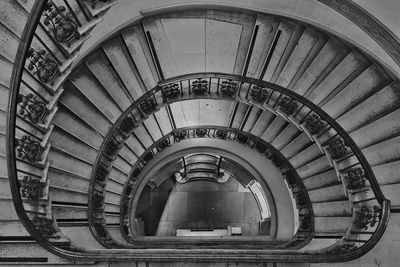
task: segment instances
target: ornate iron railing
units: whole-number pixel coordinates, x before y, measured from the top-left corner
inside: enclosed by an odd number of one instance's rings
[[[68,6],[60,6],[50,1],[38,0],[34,4],[21,38],[13,68],[7,118],[7,162],[10,185],[16,211],[21,221],[34,239],[42,246],[56,255],[77,260],[106,260],[199,261],[209,261],[217,258],[232,261],[252,262],[257,261],[285,262],[290,261],[305,262],[345,261],[354,259],[363,255],[373,248],[383,234],[387,224],[390,211],[390,201],[386,200],[368,163],[361,151],[343,128],[316,105],[291,91],[276,85],[251,78],[215,73],[202,73],[172,78],[164,81],[141,97],[123,114],[135,119],[131,123],[139,122],[160,105],[195,97],[202,98],[229,98],[272,110],[299,126],[318,142],[323,139],[320,143],[336,168],[346,187],[353,205],[354,221],[343,239],[331,247],[312,251],[276,250],[255,250],[181,249],[135,249],[83,250],[73,247],[66,241],[57,243],[62,234],[53,218],[44,210],[40,210],[40,205],[34,204],[34,210],[26,209],[24,197],[36,203],[46,193],[41,186],[47,181],[44,173],[48,167],[47,156],[50,146],[48,139],[52,129],[51,120],[57,110],[56,103],[62,92],[61,85],[81,44],[88,38],[87,34],[99,20],[95,2],[85,8],[88,1],[77,1],[87,21],[78,21]],[[37,31],[39,27],[51,41],[51,45],[43,42]],[[108,145],[116,132],[111,130],[104,142]],[[123,121],[118,120],[113,129],[119,132]],[[28,170],[17,168],[22,162]],[[364,240],[359,238],[366,235],[370,237]],[[37,171],[29,173],[30,167]],[[120,145],[116,138],[115,146]],[[56,49],[60,54],[53,54]],[[40,180],[36,183],[34,176]],[[101,152],[106,151],[103,145]],[[370,193],[370,197],[362,197]],[[93,202],[91,195],[89,204]]]
[[[104,200],[108,174],[112,167],[113,161],[117,155],[119,150],[136,127],[149,116],[165,105],[188,99],[221,99],[244,102],[249,105],[256,105],[262,109],[267,109],[293,123],[300,129],[308,134],[310,138],[318,144],[338,173],[338,177],[343,183],[352,206],[355,221],[357,221],[362,207],[377,207],[379,215],[376,217],[382,218],[382,205],[385,200],[370,166],[361,151],[342,127],[320,108],[305,98],[287,89],[271,83],[251,78],[220,73],[195,73],[172,78],[161,82],[154,88],[135,101],[118,119],[104,140],[97,159],[93,173],[89,197],[93,194],[100,195]],[[92,216],[90,223],[97,225],[91,229],[100,242],[110,247],[119,246],[107,233],[107,229],[102,210],[97,211],[92,209],[91,200],[89,198],[89,209]],[[364,231],[370,238],[365,240],[355,238],[355,236],[365,236],[359,232],[354,223],[347,234],[338,244],[346,244],[345,247],[358,248],[355,243],[364,245],[374,235],[375,231]],[[354,173],[360,174],[367,181],[368,185],[354,181],[360,177]],[[95,233],[101,228],[102,239]],[[367,191],[371,196],[365,197]],[[357,183],[359,187],[354,188]]]

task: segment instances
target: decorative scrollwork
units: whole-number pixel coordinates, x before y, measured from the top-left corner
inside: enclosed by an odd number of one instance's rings
[[[97,182],[102,183],[105,181],[108,175],[111,170],[112,166],[112,162],[109,158],[105,157],[101,157],[101,158],[98,163],[98,165],[96,169],[95,178]]]
[[[45,122],[44,121],[44,117],[48,114],[49,110],[47,108],[46,103],[40,100],[39,100],[37,96],[33,96],[33,94],[28,94],[25,96],[21,94],[18,95],[17,103],[18,103],[20,108],[18,112],[22,117],[27,118],[33,123],[36,124]]]
[[[235,138],[236,141],[242,144],[246,144],[248,142],[249,138],[248,136],[241,134],[237,134]]]
[[[165,138],[167,139],[164,139],[157,144],[157,148],[159,152],[160,151],[164,149],[170,145],[170,141],[169,138]]]
[[[58,64],[47,54],[45,50],[36,51],[34,48],[30,48],[26,58],[29,62],[27,66],[28,69],[33,72],[33,74],[37,76],[40,81],[44,83],[49,83],[53,84],[56,77],[60,72]]]
[[[154,157],[154,153],[151,151],[148,152],[148,153],[143,156],[143,161],[147,163],[151,161]]]
[[[219,129],[218,129],[215,134],[216,134],[217,137],[221,139],[226,139],[228,135],[228,131],[227,130]]]
[[[104,208],[104,196],[100,193],[96,193],[94,194],[93,195],[92,199],[93,207],[97,210],[103,210]]]
[[[309,231],[311,228],[311,218],[308,216],[300,216],[299,219],[299,231]]]
[[[47,218],[35,216],[32,221],[33,224],[35,228],[43,237],[48,238],[60,238],[60,236],[56,235],[57,231],[55,228],[52,220]]]
[[[324,129],[327,124],[325,121],[321,120],[321,119],[318,115],[313,113],[314,114],[309,115],[305,120],[305,125],[306,127],[312,135],[320,133],[322,129]]]
[[[305,195],[305,193],[304,193],[300,191],[301,192],[299,192],[295,194],[294,195],[296,202],[298,206],[303,206],[307,205],[307,199]]]
[[[66,7],[62,6],[57,6],[52,0],[48,0],[44,6],[43,16],[45,16],[43,23],[47,26],[51,25],[51,30],[50,30],[53,34],[55,40],[60,43],[65,43],[69,47],[74,39],[81,37],[78,31],[78,27],[71,14],[66,12]]]
[[[203,95],[207,92],[208,88],[209,85],[207,80],[199,78],[198,79],[192,82],[192,90],[195,95]]]
[[[230,79],[223,81],[220,83],[222,84],[220,90],[221,94],[225,96],[231,97],[235,95],[238,87],[236,82],[235,82]]]
[[[127,136],[128,135],[136,128],[138,124],[133,117],[129,117],[128,115],[122,122],[119,128],[120,131]]]
[[[337,255],[346,253],[357,250],[358,248],[355,243],[345,243],[338,245],[333,249],[328,252],[329,253]]]
[[[176,131],[173,133],[174,139],[178,142],[184,139],[187,135],[187,131],[181,130],[180,131]]]
[[[131,187],[133,186],[129,185],[126,187],[125,193],[125,197],[129,198],[133,188]]]
[[[269,94],[269,90],[266,89],[266,88],[255,85],[251,88],[250,95],[252,100],[257,103],[261,104],[265,102]]]
[[[133,179],[134,181],[139,174],[140,174],[141,170],[141,168],[140,167],[136,167],[131,174],[131,178],[135,178]]]
[[[195,130],[195,134],[200,137],[204,137],[207,133],[207,129],[199,128]]]
[[[362,206],[359,211],[356,212],[357,214],[354,224],[361,229],[367,230],[368,226],[373,227],[374,227],[377,222],[379,222],[381,214],[381,210],[378,206],[374,206],[371,208],[366,206]]]
[[[113,156],[118,152],[122,145],[122,143],[120,143],[116,140],[115,139],[111,139],[110,142],[107,143],[104,149],[104,154],[105,154],[112,157]]]
[[[44,149],[43,148],[38,141],[35,141],[32,136],[29,136],[25,135],[20,139],[16,139],[16,146],[17,156],[22,159],[26,159],[31,162],[37,162],[41,160],[41,155]]]
[[[365,187],[366,181],[365,173],[363,169],[359,167],[358,167],[348,171],[345,175],[346,179],[347,177],[348,185],[348,189],[360,189]]]
[[[21,196],[30,200],[37,201],[44,196],[43,190],[46,185],[46,183],[40,181],[39,178],[34,177],[30,176],[24,176],[23,180],[21,182]]]
[[[255,141],[254,147],[256,151],[260,153],[264,153],[266,152],[268,148],[266,144],[265,146],[265,144],[261,142]]]
[[[180,88],[179,90],[179,85],[175,83],[171,84],[169,84],[164,86],[162,90],[164,95],[167,99],[174,99],[178,97],[181,93]]]
[[[295,101],[291,98],[287,96],[284,96],[279,104],[280,109],[285,113],[288,115],[290,115],[294,113],[298,106],[297,102]]]
[[[349,152],[349,148],[346,145],[344,139],[340,137],[337,137],[330,141],[328,145],[328,150],[330,154],[333,159],[338,159],[343,157]]]
[[[139,105],[140,110],[146,115],[148,115],[152,113],[156,110],[157,105],[153,98],[151,97],[142,101]]]

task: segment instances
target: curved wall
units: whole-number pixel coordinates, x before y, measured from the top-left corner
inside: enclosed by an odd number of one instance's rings
[[[149,177],[143,182],[139,183],[135,191],[140,193],[146,184],[146,181],[157,174],[161,167],[164,172],[168,170],[164,166],[170,161],[172,157],[176,158],[191,153],[200,153],[202,152],[218,154],[240,163],[257,181],[265,181],[264,187],[270,190],[265,190],[268,201],[275,209],[271,208],[271,217],[277,220],[272,219],[271,228],[274,229],[274,224],[279,226],[276,232],[276,238],[285,240],[291,238],[294,234],[294,209],[292,199],[289,191],[280,172],[275,167],[271,161],[255,152],[251,149],[241,144],[219,140],[197,139],[192,139],[188,140],[183,140],[171,147],[167,148],[161,152],[143,169],[138,178],[139,182],[142,178]],[[140,194],[135,193],[133,201],[133,207],[136,205]],[[234,151],[242,151],[238,156]]]

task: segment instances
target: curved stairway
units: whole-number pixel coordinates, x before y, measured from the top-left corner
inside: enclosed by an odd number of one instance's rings
[[[20,92],[26,95],[33,92],[43,97],[48,113],[39,126],[20,116],[16,135],[19,139],[30,131],[41,142],[43,157],[37,163],[28,165],[21,159],[17,164],[18,168],[42,179],[45,194],[41,198],[39,214],[57,222],[58,229],[50,235],[54,244],[94,249],[103,247],[93,236],[88,226],[88,193],[94,165],[107,135],[123,112],[141,96],[166,79],[192,72],[222,72],[259,79],[284,87],[310,100],[337,121],[356,143],[372,167],[385,197],[391,200],[393,207],[400,204],[395,192],[399,181],[394,174],[398,168],[398,83],[387,72],[356,49],[311,27],[284,18],[228,11],[197,11],[169,14],[146,19],[140,23],[124,30],[102,44],[71,71],[70,67],[80,46],[85,39],[85,30],[71,47],[55,43],[47,36],[34,39],[32,46],[39,52],[44,46],[52,57],[58,58],[59,73],[53,81],[43,82],[26,67]],[[357,199],[358,193],[353,194],[344,188],[344,170],[358,161],[352,154],[334,160],[326,148],[335,137],[328,125],[312,136],[303,119],[311,113],[307,108],[299,107],[291,116],[297,120],[289,120],[275,103],[268,109],[254,102],[221,99],[189,98],[184,101],[167,103],[143,120],[125,142],[114,162],[107,183],[104,206],[107,229],[114,240],[129,245],[120,230],[120,208],[124,187],[136,162],[153,143],[177,128],[210,125],[230,128],[249,133],[266,141],[285,156],[301,178],[309,196],[314,214],[314,238],[303,250],[311,249],[321,245],[327,247],[345,236],[354,219],[352,209],[354,204],[370,195]],[[3,237],[5,257],[15,257],[15,247],[24,250],[27,246],[33,247],[27,261],[69,262],[47,252],[38,245],[23,228],[14,211],[11,194],[8,190],[7,172],[1,173],[2,193],[1,214],[8,214],[0,222],[9,229],[16,229],[18,236]],[[7,42],[15,48],[23,29],[9,29],[11,21],[1,21],[10,38]],[[1,51],[1,67],[10,72],[16,51]],[[31,8],[21,2],[9,4],[25,19]],[[80,27],[89,32],[102,16],[97,14]],[[1,81],[2,95],[8,95],[6,74]],[[7,102],[2,102],[1,121],[5,123]],[[5,150],[2,146],[2,166],[6,165]],[[75,12],[76,16],[84,21],[86,13]],[[183,49],[180,44],[186,40],[193,40]],[[5,145],[5,126],[0,135]],[[203,51],[198,50],[199,43],[204,44]],[[69,7],[75,11],[82,7]],[[26,211],[30,204],[26,201]]]

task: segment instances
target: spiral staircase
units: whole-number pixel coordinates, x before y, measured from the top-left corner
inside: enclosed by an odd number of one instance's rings
[[[9,0],[1,2],[0,93],[1,120],[0,137],[1,186],[0,225],[0,265],[24,265],[165,266],[288,266],[315,266],[338,261],[353,265],[381,263],[392,266],[398,238],[400,198],[397,193],[400,186],[399,165],[400,85],[395,73],[356,46],[326,31],[292,18],[236,8],[208,5],[187,5],[144,12],[129,23],[117,26],[113,33],[101,32],[112,19],[113,10],[124,9],[125,1],[38,1]],[[138,210],[146,211],[151,206],[141,205],[140,194],[146,190],[155,191],[167,183],[174,189],[191,177],[223,184],[225,173],[238,180],[245,190],[257,197],[255,184],[259,185],[269,206],[268,211],[260,205],[261,215],[259,234],[267,219],[270,226],[268,237],[262,235],[215,239],[142,236],[135,223]],[[172,198],[177,189],[167,191],[168,206],[174,208]],[[227,203],[233,212],[238,201],[232,197]],[[202,154],[193,162],[188,158]]]

